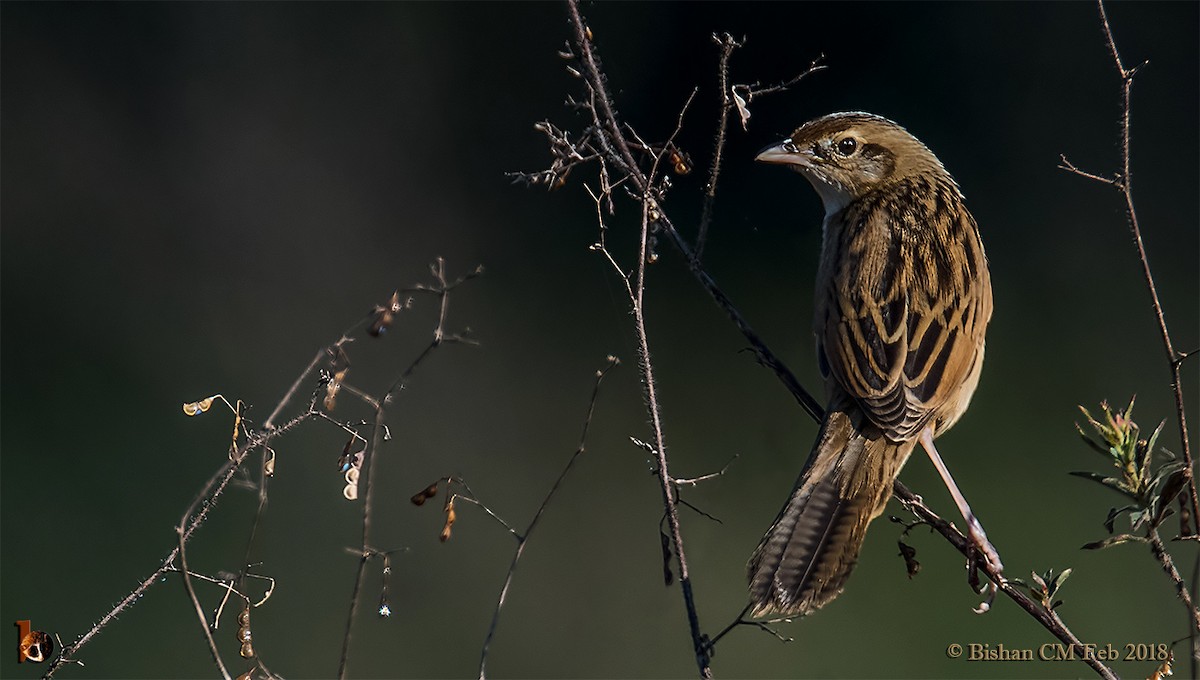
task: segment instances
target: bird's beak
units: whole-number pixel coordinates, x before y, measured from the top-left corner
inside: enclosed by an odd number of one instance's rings
[[[774,164],[799,165],[804,166],[808,165],[805,155],[798,150],[792,140],[788,139],[762,149],[754,159],[759,162]]]

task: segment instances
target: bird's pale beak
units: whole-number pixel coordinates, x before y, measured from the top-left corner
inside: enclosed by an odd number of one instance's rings
[[[792,140],[788,139],[762,149],[754,159],[758,162],[777,164],[800,165],[807,165],[803,154],[801,154]]]

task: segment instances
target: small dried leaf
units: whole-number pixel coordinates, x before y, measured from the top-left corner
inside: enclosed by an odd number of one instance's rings
[[[748,122],[751,116],[747,103],[743,97],[737,93],[736,88],[731,88],[731,91],[735,105],[739,113],[740,121],[744,131],[748,131]]]
[[[920,562],[915,559],[916,552],[915,548],[898,540],[900,555],[905,561],[907,575],[910,579],[919,573],[921,566]]]
[[[664,533],[660,532],[660,541],[662,553],[664,585],[671,586],[674,580],[674,575],[671,566],[671,561],[673,556],[670,538]]]

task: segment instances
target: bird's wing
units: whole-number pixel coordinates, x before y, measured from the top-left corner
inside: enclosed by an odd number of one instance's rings
[[[962,412],[978,377],[977,367],[982,358],[984,330],[992,312],[987,267],[975,224],[955,188],[933,188],[933,200],[864,200],[859,210],[844,210],[842,229],[827,231],[847,240],[840,260],[831,264],[818,303],[817,333],[823,370],[860,404],[867,416],[894,440],[912,439],[932,420],[936,431],[949,426]]]

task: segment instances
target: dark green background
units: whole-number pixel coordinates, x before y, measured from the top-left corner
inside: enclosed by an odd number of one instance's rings
[[[471,675],[514,542],[475,508],[461,506],[453,540],[440,545],[438,507],[413,508],[407,497],[440,474],[460,473],[501,516],[523,525],[576,445],[593,373],[609,352],[626,360],[601,393],[588,451],[549,510],[517,573],[489,664],[495,677],[692,676],[694,670],[678,588],[661,585],[658,486],[628,435],[647,437],[627,308],[612,272],[588,247],[597,231],[582,172],[555,194],[511,186],[504,172],[545,168],[549,156],[533,122],[582,123],[561,101],[581,89],[555,54],[569,33],[562,4],[4,4],[0,5],[2,71],[2,616],[73,639],[155,567],[174,541],[172,525],[226,454],[229,414],[186,419],[178,405],[217,392],[246,400],[260,423],[315,351],[400,286],[427,279],[427,262],[444,255],[453,273],[484,264],[488,274],[453,295],[450,327],[471,326],[482,347],[445,347],[424,364],[400,399],[377,477],[376,544],[412,548],[395,562],[390,621],[370,614],[380,574],[373,566],[350,669],[354,677]],[[1060,153],[1098,173],[1117,168],[1118,87],[1092,4],[732,4],[586,5],[621,113],[649,139],[665,138],[693,84],[701,88],[680,143],[705,168],[715,119],[715,30],[750,38],[733,60],[734,82],[786,79],[823,52],[830,68],[787,93],[755,102],[749,131],[731,134],[706,264],[740,309],[810,388],[818,391],[809,324],[821,205],[798,176],[752,163],[753,152],[810,118],[835,110],[864,109],[898,120],[933,149],[962,185],[986,241],[996,296],[986,367],[971,411],[940,447],[1014,576],[1073,566],[1060,614],[1086,642],[1165,643],[1185,634],[1184,616],[1150,554],[1136,545],[1083,553],[1118,497],[1066,471],[1107,465],[1076,440],[1077,405],[1138,396],[1137,417],[1148,427],[1173,413],[1162,351],[1116,192],[1055,169]],[[703,629],[715,633],[744,605],[744,562],[789,491],[816,431],[775,378],[741,351],[745,343],[665,244],[648,280],[648,315],[674,473],[708,473],[740,453],[728,474],[685,495],[724,523],[682,514]],[[1008,601],[977,617],[958,554],[921,529],[910,538],[925,569],[909,581],[896,554],[897,527],[876,522],[846,594],[815,617],[784,628],[792,645],[747,628],[721,642],[713,665],[719,676],[1076,677],[1090,674],[1082,664],[973,663],[945,658],[949,643],[1036,647],[1052,638]],[[1197,343],[1198,4],[1113,4],[1115,33],[1130,64],[1150,59],[1134,90],[1134,169],[1138,206],[1164,305],[1181,350]],[[361,505],[344,501],[334,464],[344,439],[332,426],[309,424],[282,442],[258,561],[280,582],[273,600],[252,615],[257,650],[286,677],[333,675],[356,561],[343,548],[358,543]],[[100,635],[60,677],[212,677],[214,671],[180,584],[172,578]],[[355,342],[352,383],[376,392],[426,343],[436,314],[427,298],[381,343]],[[253,512],[253,493],[231,490],[191,548],[194,569],[236,569]],[[915,456],[902,479],[948,517],[955,511],[925,458]],[[678,179],[666,208],[692,234],[704,172]],[[627,201],[610,224],[623,248],[638,216]],[[40,671],[3,653],[0,675],[31,678]],[[1193,428],[1198,427],[1195,363],[1186,370]],[[216,636],[237,669],[231,618]],[[343,397],[337,416],[361,418],[367,410]],[[1153,664],[1116,664],[1120,673],[1144,678]],[[1190,574],[1196,546],[1171,545]],[[1162,442],[1179,449],[1172,424]]]

